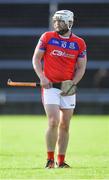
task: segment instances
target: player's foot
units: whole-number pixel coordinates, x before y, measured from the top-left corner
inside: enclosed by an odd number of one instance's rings
[[[69,165],[64,162],[62,164],[58,165],[58,163],[56,163],[56,167],[59,168],[71,168]]]
[[[49,161],[48,159],[45,167],[46,168],[51,169],[49,168],[54,168],[54,160],[50,159]]]

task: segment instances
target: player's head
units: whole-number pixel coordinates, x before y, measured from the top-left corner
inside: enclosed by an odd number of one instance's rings
[[[53,16],[53,23],[55,27],[55,22],[61,21],[59,22],[64,22],[64,25],[59,29],[60,28],[55,28],[58,33],[62,35],[66,33],[70,30],[71,30],[71,29],[73,25],[74,17],[74,13],[68,10],[59,10],[61,11],[56,11],[54,15]]]

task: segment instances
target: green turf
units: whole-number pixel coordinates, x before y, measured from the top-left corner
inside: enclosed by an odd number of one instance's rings
[[[36,179],[56,179],[54,180],[63,179],[105,179],[105,180],[109,179],[109,116],[74,116],[71,121],[70,132],[70,139],[66,157],[67,162],[73,167],[70,169],[44,169],[46,158],[45,137],[44,139],[45,131],[47,124],[47,120],[45,116],[0,116],[0,179],[6,179],[10,180],[17,179],[29,179],[27,180]]]

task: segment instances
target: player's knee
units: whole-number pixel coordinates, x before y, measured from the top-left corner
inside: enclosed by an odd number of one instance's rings
[[[52,118],[49,122],[49,128],[52,129],[58,128],[58,121],[56,119]]]
[[[60,128],[66,132],[67,134],[69,131],[69,126],[67,124],[63,123],[61,123],[60,126]]]

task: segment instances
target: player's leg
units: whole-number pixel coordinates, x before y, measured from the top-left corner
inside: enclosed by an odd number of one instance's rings
[[[54,163],[53,163],[54,159],[54,152],[57,139],[57,133],[58,127],[60,116],[60,111],[59,107],[60,101],[59,95],[60,91],[57,89],[52,88],[48,89],[44,89],[43,96],[43,102],[45,110],[48,120],[48,127],[46,133],[46,139],[47,153],[47,157],[48,161],[46,167],[52,168],[52,164],[54,167]]]
[[[46,133],[46,138],[47,154],[47,158],[48,160],[46,166],[48,168],[53,168],[54,166],[54,155],[55,147],[57,139],[57,133],[60,116],[60,112],[59,107],[58,105],[47,104],[49,105],[44,105],[48,120],[48,127]]]
[[[58,166],[63,167],[63,164],[66,168],[67,167],[69,166],[65,165],[64,160],[65,162],[65,156],[68,144],[69,138],[69,127],[71,118],[73,113],[73,109],[62,109],[61,112],[60,117],[60,121],[58,131],[58,135],[57,148],[58,160],[57,158],[58,164]]]
[[[50,151],[54,151],[57,138],[57,130],[60,117],[60,112],[59,107],[58,105],[54,105],[50,104],[51,105],[47,104],[49,105],[45,105],[45,110],[47,115],[48,121],[48,127],[46,133],[46,138],[47,150]]]
[[[76,100],[76,96],[74,95],[70,96],[61,96],[61,107],[60,120],[58,132],[58,141],[57,145],[58,155],[58,164],[63,166],[60,167],[69,167],[64,164],[64,162],[65,156],[68,144],[69,136],[69,129],[70,121],[74,111]]]

